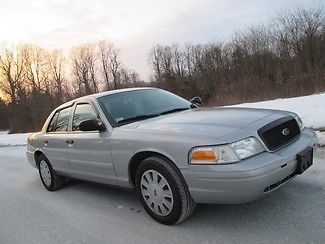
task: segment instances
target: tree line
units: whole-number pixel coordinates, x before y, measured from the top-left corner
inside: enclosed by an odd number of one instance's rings
[[[4,129],[8,127],[11,131],[20,132],[39,130],[50,112],[57,106],[66,101],[71,99],[105,90],[116,89],[120,88],[142,86],[143,82],[135,71],[130,70],[123,66],[120,60],[120,52],[110,43],[104,41],[94,44],[85,44],[74,47],[66,54],[61,50],[47,50],[36,45],[29,44],[25,44],[13,47],[2,47],[0,54],[0,88],[7,101],[0,100],[0,128]]]
[[[244,31],[235,33],[229,42],[215,42],[207,44],[191,44],[155,45],[150,52],[149,61],[153,71],[153,83],[159,86],[190,98],[200,94],[209,105],[220,105],[261,100],[266,99],[304,95],[325,90],[325,21],[323,9],[297,9],[293,11],[286,11],[273,18],[269,25],[255,26]]]
[[[151,68],[152,74],[150,81],[144,82],[136,71],[131,70],[124,66],[120,59],[120,51],[111,43],[104,41],[76,46],[65,52],[61,50],[47,50],[36,45],[26,44],[11,47],[3,46],[0,50],[0,89],[6,100],[0,100],[0,129],[9,129],[14,132],[22,132],[39,130],[52,109],[65,101],[81,96],[101,91],[128,87],[147,86],[153,86],[166,89],[187,98],[199,95],[207,105],[221,105],[282,97],[287,97],[311,94],[325,90],[325,18],[323,9],[298,9],[291,11],[285,11],[274,17],[269,25],[255,26],[241,32],[236,32],[228,42],[213,42],[206,44],[188,44],[154,45],[148,55],[148,62]]]

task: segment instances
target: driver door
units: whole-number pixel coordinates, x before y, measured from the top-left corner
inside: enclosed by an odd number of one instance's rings
[[[69,157],[69,162],[72,173],[77,177],[82,179],[94,181],[111,184],[114,184],[116,180],[116,176],[110,151],[110,133],[107,131],[81,131],[79,128],[80,123],[86,120],[98,118],[98,114],[91,103],[77,103],[74,108],[71,131],[68,135],[67,142],[67,149]]]

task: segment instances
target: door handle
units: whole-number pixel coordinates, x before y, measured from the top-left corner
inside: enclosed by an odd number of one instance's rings
[[[66,140],[66,143],[69,144],[73,144],[74,142],[74,140]]]
[[[43,143],[46,144],[48,143],[48,140],[44,140]]]

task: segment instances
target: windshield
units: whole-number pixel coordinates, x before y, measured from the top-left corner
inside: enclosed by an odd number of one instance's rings
[[[191,103],[186,100],[171,93],[163,90],[157,89],[145,89],[143,90],[138,90],[113,94],[98,98],[98,100],[105,114],[111,122],[112,120],[115,125],[121,125],[134,122],[136,121],[154,117],[169,113],[185,110],[190,108]]]

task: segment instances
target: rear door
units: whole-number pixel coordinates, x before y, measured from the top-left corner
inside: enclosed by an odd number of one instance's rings
[[[99,115],[92,103],[83,102],[81,103],[77,103],[74,108],[74,112],[72,118],[72,127],[67,139],[67,148],[69,156],[69,164],[74,175],[79,178],[106,183],[114,184],[116,180],[116,176],[110,151],[110,134],[107,130],[102,132],[96,131],[80,131],[79,126],[81,122],[91,119],[98,119]]]
[[[61,172],[68,172],[69,170],[68,157],[66,141],[68,130],[70,118],[70,114],[72,110],[71,106],[56,111],[53,116],[49,124],[46,132],[43,137],[43,152],[49,160],[55,170]]]

